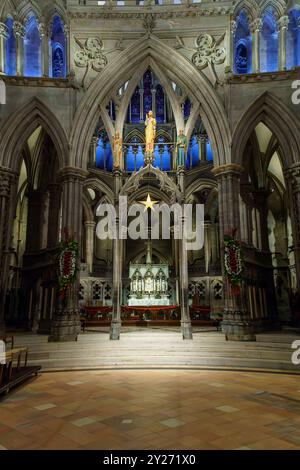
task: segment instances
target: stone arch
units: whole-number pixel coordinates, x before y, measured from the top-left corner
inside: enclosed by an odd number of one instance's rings
[[[1,130],[0,135],[0,162],[1,164],[18,172],[19,168],[21,150],[27,140],[37,127],[41,125],[51,138],[56,148],[60,168],[68,165],[68,159],[69,151],[67,135],[56,117],[48,107],[43,102],[36,98],[34,98],[19,109],[9,118]]]
[[[251,104],[237,124],[233,132],[232,149],[232,162],[242,164],[243,156],[247,142],[258,123],[263,122],[276,136],[284,152],[284,160],[283,164],[285,168],[290,166],[298,161],[300,150],[300,145],[296,138],[300,131],[300,124],[296,117],[282,101],[274,95],[266,91]]]
[[[98,191],[99,191],[105,195],[110,203],[114,203],[114,194],[110,187],[100,179],[97,177],[89,177],[91,178],[86,179],[84,183],[84,188],[90,188],[97,192]]]
[[[88,151],[92,137],[99,115],[99,105],[115,85],[119,83],[122,76],[126,76],[129,70],[136,69],[145,58],[150,56],[157,64],[171,70],[185,84],[185,88],[195,95],[201,106],[200,114],[212,145],[216,165],[230,162],[230,149],[231,135],[228,120],[221,100],[205,75],[196,70],[192,63],[185,58],[177,51],[168,46],[153,35],[147,36],[133,43],[125,50],[120,53],[91,85],[82,100],[77,110],[71,135],[72,147],[74,151],[72,155],[72,164],[85,168],[88,160]]]
[[[170,203],[177,202],[181,203],[183,196],[179,188],[175,183],[166,173],[155,167],[151,165],[147,165],[139,170],[138,172],[132,174],[130,178],[126,181],[125,185],[121,189],[120,195],[125,195],[129,194],[138,190],[143,177],[147,174],[151,174],[155,176],[159,183],[160,189],[168,194],[170,198]]]
[[[38,22],[42,22],[43,18],[43,14],[42,10],[38,4],[38,2],[34,0],[31,1],[22,3],[19,8],[17,8],[19,20],[22,22],[26,22],[30,17],[30,16],[34,15],[38,21]]]
[[[260,11],[262,15],[268,8],[274,11],[274,13],[277,19],[278,19],[285,14],[287,6],[285,0],[263,0],[261,4],[260,5]]]
[[[257,4],[255,0],[239,0],[236,5],[234,11],[234,17],[236,17],[244,10],[247,14],[249,21],[253,21],[255,18],[259,16],[259,9]]]
[[[154,61],[151,56],[150,56],[145,59],[131,79],[122,101],[116,121],[116,129],[122,136],[124,122],[128,107],[133,93],[136,87],[143,76],[146,70],[150,67],[157,77],[164,88],[168,97],[170,101],[176,124],[177,129],[184,129],[184,122],[180,107],[173,90],[170,84],[168,79],[163,70],[163,68]]]

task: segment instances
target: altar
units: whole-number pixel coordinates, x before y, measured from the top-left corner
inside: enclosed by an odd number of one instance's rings
[[[169,276],[169,266],[167,265],[146,263],[148,264],[131,264],[129,269],[130,287],[130,293],[128,301],[128,306],[169,306],[170,304],[169,288],[168,284]]]

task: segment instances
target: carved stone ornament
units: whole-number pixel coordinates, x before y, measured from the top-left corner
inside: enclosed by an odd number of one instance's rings
[[[208,34],[203,34],[205,35],[200,35],[197,39],[197,51],[192,57],[192,61],[195,66],[200,70],[204,69],[208,66],[220,65],[225,62],[226,56],[226,52],[225,48],[220,46],[220,45],[224,39],[225,33],[221,38],[216,41],[213,37]]]
[[[75,38],[76,43],[78,44],[81,50],[75,52],[74,59],[76,66],[82,68],[87,68],[82,81],[82,85],[84,86],[87,75],[90,70],[93,70],[99,73],[107,64],[107,59],[103,53],[103,42],[98,38],[88,38],[83,45],[79,40]]]

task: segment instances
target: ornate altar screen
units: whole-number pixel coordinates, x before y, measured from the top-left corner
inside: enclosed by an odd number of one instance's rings
[[[129,269],[130,287],[129,306],[153,306],[160,305],[165,306],[170,305],[170,302],[168,292],[169,266],[160,264],[159,265],[151,264],[131,264]]]

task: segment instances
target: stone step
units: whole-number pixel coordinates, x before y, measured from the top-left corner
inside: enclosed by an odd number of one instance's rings
[[[300,374],[300,366],[294,366],[291,362],[292,350],[291,345],[298,335],[284,334],[264,334],[258,335],[258,342],[236,342],[226,341],[222,332],[194,332],[193,341],[183,341],[179,330],[168,331],[164,330],[125,330],[121,336],[120,341],[109,341],[108,329],[94,333],[86,333],[80,335],[77,342],[55,343],[48,343],[47,336],[27,334],[16,336],[16,345],[24,345],[29,347],[29,364],[36,365],[42,365],[43,371],[108,368],[189,367],[217,367],[253,370],[270,370],[291,371]]]

